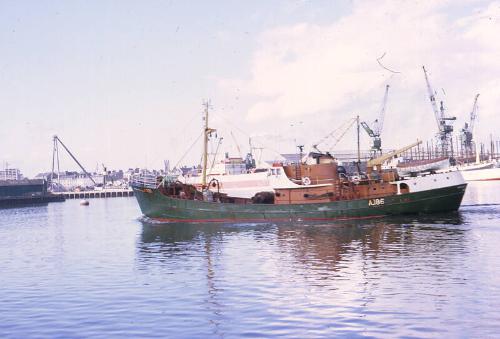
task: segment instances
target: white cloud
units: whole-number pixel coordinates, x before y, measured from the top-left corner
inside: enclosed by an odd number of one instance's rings
[[[258,47],[253,56],[251,74],[248,80],[239,79],[238,83],[243,95],[253,98],[246,116],[248,122],[258,126],[285,124],[294,119],[304,119],[318,122],[308,137],[312,138],[335,128],[337,124],[357,112],[365,119],[372,121],[376,116],[386,83],[391,83],[391,87],[384,131],[385,144],[395,146],[410,142],[418,138],[431,138],[437,129],[427,94],[421,65],[426,65],[429,71],[432,85],[442,96],[450,113],[459,117],[455,129],[459,130],[470,111],[475,94],[480,92],[481,118],[477,128],[478,133],[484,135],[494,131],[499,122],[495,114],[500,102],[500,1],[481,6],[472,2],[420,2],[369,1],[357,2],[349,15],[329,25],[306,23],[280,27],[261,33]],[[385,53],[382,63],[389,68],[402,73],[394,74],[380,67],[376,59]]]

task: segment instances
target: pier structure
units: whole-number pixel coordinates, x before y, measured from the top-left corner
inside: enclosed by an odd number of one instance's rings
[[[133,196],[133,190],[129,188],[125,189],[116,189],[94,190],[90,191],[70,192],[54,192],[54,194],[63,196],[67,199],[78,199],[101,198],[112,198],[125,197],[129,197]]]

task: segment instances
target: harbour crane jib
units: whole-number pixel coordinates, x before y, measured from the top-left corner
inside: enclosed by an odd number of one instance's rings
[[[446,116],[445,109],[443,101],[440,101],[440,106],[438,110],[436,99],[436,94],[431,87],[427,72],[424,66],[422,66],[424,74],[427,87],[428,94],[438,127],[437,138],[441,147],[441,151],[443,156],[452,156],[452,149],[451,139],[453,131],[452,121],[456,120],[456,117],[450,116]]]
[[[382,153],[381,144],[381,134],[383,126],[387,102],[388,97],[389,85],[386,85],[385,92],[380,111],[378,118],[373,122],[371,127],[365,122],[360,123],[363,128],[367,133],[372,140],[371,152],[374,156]]]
[[[464,124],[464,128],[461,131],[461,139],[462,145],[466,152],[470,154],[473,152],[473,133],[475,122],[477,116],[478,104],[478,98],[480,94],[476,94],[473,105],[473,107],[470,113],[470,118],[469,122]]]

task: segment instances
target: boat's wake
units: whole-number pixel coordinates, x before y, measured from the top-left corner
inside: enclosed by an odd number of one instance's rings
[[[137,221],[148,224],[159,224],[159,225],[163,224],[167,224],[167,222],[164,222],[153,219],[148,217],[144,215],[140,216],[141,217],[136,218]]]
[[[193,221],[185,222],[175,221],[169,221],[159,220],[143,215],[135,219],[143,224],[154,225],[184,225],[188,224],[189,225],[219,225],[245,227],[251,227],[271,225],[274,226],[277,224],[269,221],[263,222],[240,222],[236,221],[228,222],[211,222],[207,223],[206,221],[201,221],[197,222]]]
[[[473,207],[481,207],[496,206],[500,206],[500,203],[487,203],[485,204],[463,204],[462,203],[461,208],[468,207],[466,208]]]

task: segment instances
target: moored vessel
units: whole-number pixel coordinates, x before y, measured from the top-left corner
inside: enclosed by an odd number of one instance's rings
[[[63,196],[53,194],[47,191],[47,181],[42,179],[24,179],[20,180],[0,180],[0,207],[5,207],[38,204],[43,204],[51,202],[60,202],[65,200]]]
[[[466,182],[467,181],[489,181],[500,180],[500,168],[498,167],[487,167],[485,168],[480,168],[473,170],[461,170],[463,176]]]

